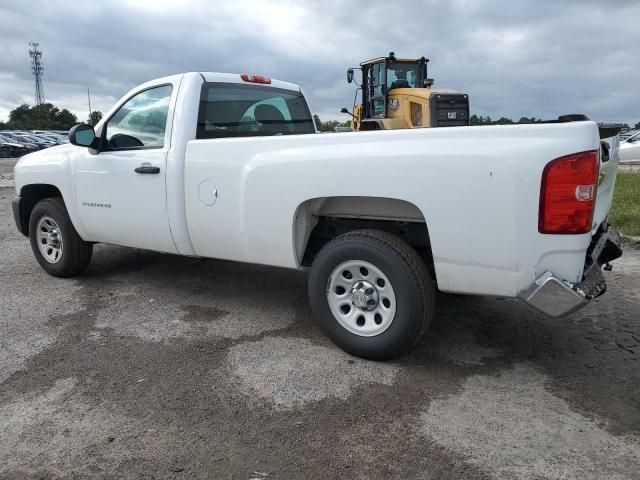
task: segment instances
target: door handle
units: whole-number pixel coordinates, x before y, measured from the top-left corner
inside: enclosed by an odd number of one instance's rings
[[[134,170],[136,173],[145,174],[157,174],[161,171],[159,167],[152,166],[151,164],[145,162]]]

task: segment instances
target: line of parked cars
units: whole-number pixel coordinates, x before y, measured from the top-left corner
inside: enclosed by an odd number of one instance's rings
[[[15,157],[20,157],[26,154],[39,150],[53,146],[68,143],[68,131],[54,130],[56,131],[42,130],[25,131],[15,130],[0,130],[0,158]]]

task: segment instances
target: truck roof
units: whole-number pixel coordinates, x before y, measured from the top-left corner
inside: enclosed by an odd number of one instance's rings
[[[206,82],[234,83],[247,84],[248,82],[243,81],[240,76],[240,74],[234,73],[204,72],[199,72],[204,78]],[[261,85],[301,92],[300,86],[292,83],[271,78],[271,84],[261,84]]]

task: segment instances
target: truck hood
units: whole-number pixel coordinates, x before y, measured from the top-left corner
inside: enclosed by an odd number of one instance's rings
[[[69,182],[68,172],[72,171],[71,165],[77,156],[78,149],[81,148],[68,144],[52,147],[25,155],[19,159],[14,168],[14,180],[16,191],[19,194],[23,186],[27,184],[42,183],[55,185],[60,189],[62,184]]]
[[[40,163],[49,163],[49,161],[62,156],[66,156],[72,153],[72,152],[79,147],[69,144],[62,144],[64,145],[53,146],[46,149],[40,150],[24,155],[16,164],[15,169],[29,165],[36,165]]]

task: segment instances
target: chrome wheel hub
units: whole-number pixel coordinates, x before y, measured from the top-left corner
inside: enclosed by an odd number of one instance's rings
[[[36,239],[39,250],[43,258],[50,263],[56,263],[61,259],[63,250],[63,241],[59,226],[57,224],[50,216],[43,216],[38,222],[36,228]]]
[[[385,331],[392,324],[396,310],[396,299],[394,290],[387,276],[378,268],[369,262],[358,260],[349,260],[338,265],[331,273],[327,287],[327,299],[330,310],[340,325],[350,332],[360,336],[375,336]]]
[[[359,281],[353,284],[351,291],[351,299],[354,306],[367,311],[374,310],[378,303],[378,293],[376,287],[367,281]]]
[[[52,246],[57,247],[60,245],[59,235],[58,231],[54,229],[51,232],[47,233],[47,243]]]

